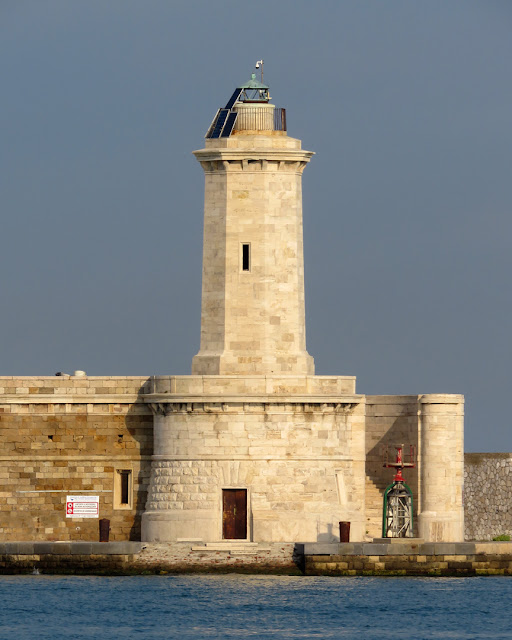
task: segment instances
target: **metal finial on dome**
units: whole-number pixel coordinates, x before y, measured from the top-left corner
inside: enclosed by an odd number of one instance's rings
[[[263,83],[264,62],[263,60],[263,59],[256,61],[255,68],[257,69],[261,68],[261,82]]]

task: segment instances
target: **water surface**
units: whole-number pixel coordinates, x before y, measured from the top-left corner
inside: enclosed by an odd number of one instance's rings
[[[110,640],[179,638],[183,640],[249,638],[373,640],[402,639],[412,640],[437,639],[512,638],[512,577],[441,578],[313,577],[211,576],[60,577],[59,576],[0,576],[0,638],[21,640],[104,639]]]

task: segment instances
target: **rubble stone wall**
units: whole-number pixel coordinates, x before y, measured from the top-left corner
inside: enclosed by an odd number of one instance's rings
[[[464,502],[465,512],[465,540],[491,540],[495,537],[506,534],[512,536],[512,453],[466,453],[465,458]]]

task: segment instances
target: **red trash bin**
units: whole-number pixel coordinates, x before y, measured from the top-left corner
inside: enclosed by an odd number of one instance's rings
[[[99,542],[109,542],[110,523],[109,519],[104,518],[99,520]]]
[[[343,543],[348,543],[350,540],[350,522],[341,521],[339,522],[340,538],[340,542]]]

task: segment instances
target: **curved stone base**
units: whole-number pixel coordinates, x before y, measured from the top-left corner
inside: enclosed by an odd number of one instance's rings
[[[219,540],[219,534],[217,527],[217,523],[209,513],[197,510],[188,510],[176,512],[160,512],[152,511],[146,512],[142,515],[141,532],[141,538],[142,542],[167,543],[185,539],[205,542]]]

